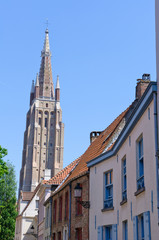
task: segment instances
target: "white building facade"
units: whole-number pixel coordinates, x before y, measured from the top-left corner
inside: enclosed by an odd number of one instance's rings
[[[155,82],[151,82],[129,118],[120,134],[111,149],[105,152],[97,158],[87,163],[90,170],[90,202],[89,225],[89,238],[92,240],[118,240],[116,239],[123,240],[131,239],[138,240],[148,240],[152,239],[155,240],[159,239],[158,213],[158,209],[157,205],[158,201],[158,159],[156,155],[158,146],[157,131],[157,85]]]

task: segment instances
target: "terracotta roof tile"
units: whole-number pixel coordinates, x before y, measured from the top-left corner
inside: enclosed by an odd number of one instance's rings
[[[105,149],[107,146],[113,134],[119,125],[125,117],[131,107],[132,106],[130,106],[115,119],[105,130],[101,132],[101,133],[90,145],[85,152],[80,158],[80,160],[77,166],[72,172],[71,174],[66,180],[60,187],[58,190],[58,191],[64,187],[67,183],[76,178],[82,175],[88,171],[87,162],[97,157],[101,154],[102,154]],[[109,147],[107,151],[111,150],[115,143],[114,141],[113,144]]]
[[[80,159],[81,158],[78,158],[63,169],[53,177],[51,179],[47,180],[43,180],[42,184],[43,183],[44,184],[51,185],[56,184],[54,185],[59,185],[67,176],[71,171],[78,163]]]

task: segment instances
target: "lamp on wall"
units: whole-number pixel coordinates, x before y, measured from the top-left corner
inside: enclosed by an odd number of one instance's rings
[[[82,201],[78,199],[81,198],[82,194],[82,186],[81,188],[80,183],[77,183],[76,187],[74,189],[74,196],[79,204],[81,204],[83,207],[88,209],[89,207],[90,209],[90,201]]]

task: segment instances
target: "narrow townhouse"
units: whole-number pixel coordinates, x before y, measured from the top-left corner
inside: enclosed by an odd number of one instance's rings
[[[119,134],[124,125],[123,117],[127,114],[128,116],[129,108],[119,116],[109,127],[109,128],[102,132],[91,132],[90,136],[90,140],[91,144],[80,158],[78,163],[69,173],[66,177],[57,188],[53,191],[51,195],[44,203],[47,210],[45,211],[46,231],[50,231],[48,223],[49,208],[51,207],[51,213],[52,217],[51,224],[51,240],[85,240],[92,239],[89,235],[89,211],[92,207],[91,203],[89,199],[89,190],[90,186],[89,179],[89,170],[87,166],[87,162],[101,155],[108,145],[112,137],[111,133]],[[131,107],[131,111],[137,103],[137,100]],[[50,239],[46,236],[45,240]]]
[[[104,138],[102,132],[98,138],[103,138],[103,142],[108,141],[101,155],[86,163],[90,171],[90,185],[89,192],[90,200],[89,223],[89,235],[91,240],[125,240],[129,239],[140,240],[159,240],[159,216],[158,207],[159,195],[158,176],[159,172],[157,151],[158,149],[157,126],[157,82],[150,82],[150,75],[144,74],[142,79],[138,79],[136,90],[136,99],[123,115],[119,124],[115,127],[114,131],[110,131],[110,127],[114,122],[105,130],[107,133]]]

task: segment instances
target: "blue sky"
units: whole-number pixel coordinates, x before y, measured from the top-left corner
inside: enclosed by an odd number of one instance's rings
[[[135,93],[136,79],[141,77],[143,73],[151,73],[151,80],[156,81],[155,36],[155,3],[151,0],[132,0],[134,1],[120,0],[109,1],[107,0],[66,0],[46,0],[48,1],[36,0],[33,1],[7,0],[0,3],[1,12],[0,17],[1,32],[0,37],[0,50],[1,54],[0,63],[0,102],[1,106],[0,129],[0,145],[8,149],[8,158],[15,165],[17,180],[19,180],[19,173],[21,165],[21,160],[23,144],[23,134],[25,129],[26,119],[26,114],[29,108],[29,98],[32,79],[36,79],[35,78],[40,66],[40,55],[43,45],[47,18],[49,21],[49,32],[50,44],[52,55],[52,63],[54,86],[56,81],[56,75],[59,74],[61,90],[61,104],[63,112],[63,121],[65,125],[64,152],[64,167],[83,153],[87,148],[89,144],[89,135],[92,130],[103,130],[123,111],[129,106],[134,99]]]

